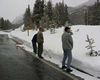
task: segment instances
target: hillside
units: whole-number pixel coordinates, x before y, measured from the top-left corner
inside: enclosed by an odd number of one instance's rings
[[[13,20],[13,22],[11,23],[16,24],[22,24],[23,22],[23,15],[21,15],[17,17]]]
[[[84,26],[85,22],[85,12],[86,12],[88,7],[94,5],[97,0],[90,0],[74,8],[72,9],[74,10],[70,9],[72,10],[68,13],[71,14],[69,16],[72,24],[78,25],[76,24],[80,25],[79,24],[81,25],[82,23]]]

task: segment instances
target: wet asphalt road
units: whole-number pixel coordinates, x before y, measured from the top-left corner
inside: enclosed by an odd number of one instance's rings
[[[9,39],[7,35],[0,35],[0,80],[73,80],[71,79],[70,78],[66,76],[54,69],[47,65],[31,55],[27,52],[19,48],[20,49],[16,50],[15,42],[14,42],[10,39]]]

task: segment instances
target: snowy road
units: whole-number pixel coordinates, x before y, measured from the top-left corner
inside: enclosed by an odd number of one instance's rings
[[[18,49],[17,51],[16,48],[16,47],[14,42],[10,39],[9,39],[7,35],[0,35],[0,80],[74,80],[72,79],[58,71],[52,68],[38,59],[29,54],[25,51],[19,48]],[[80,80],[79,78],[78,80]]]

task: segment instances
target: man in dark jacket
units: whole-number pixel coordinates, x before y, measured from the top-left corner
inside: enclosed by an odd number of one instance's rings
[[[42,31],[43,33],[43,28],[41,27],[40,26],[39,31],[37,34],[37,38],[38,48],[38,56],[39,58],[43,58],[42,55],[43,51],[43,47],[44,39],[43,35]]]
[[[70,68],[71,63],[72,59],[72,52],[73,44],[73,40],[70,33],[71,33],[71,31],[69,27],[65,27],[65,30],[62,36],[62,46],[64,53],[62,64],[62,69],[67,68],[67,72],[71,72],[72,70]],[[68,57],[67,66],[66,68],[65,63],[67,57]]]
[[[35,34],[32,39],[32,41],[33,51],[36,55],[37,53],[37,34]]]

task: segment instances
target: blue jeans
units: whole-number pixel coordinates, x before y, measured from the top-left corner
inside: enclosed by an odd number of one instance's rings
[[[63,61],[62,62],[62,66],[65,66],[65,62],[68,56],[67,67],[69,70],[70,68],[70,67],[72,60],[72,51],[71,50],[68,50],[64,51]]]

